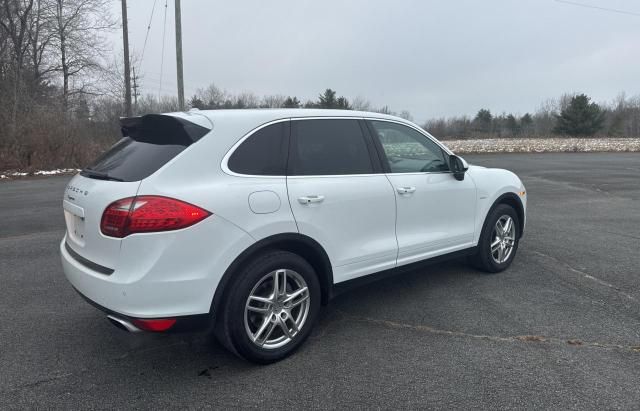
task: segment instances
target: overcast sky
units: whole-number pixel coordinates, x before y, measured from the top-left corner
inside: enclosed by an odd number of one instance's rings
[[[583,4],[624,10],[638,15],[624,14],[580,7],[552,0],[268,0],[182,0],[182,11],[185,91],[188,99],[198,88],[212,83],[232,93],[251,91],[258,95],[271,94],[295,95],[301,100],[313,99],[328,86],[350,99],[359,96],[368,99],[374,107],[387,105],[394,111],[409,110],[417,122],[442,116],[473,115],[481,108],[489,108],[494,113],[535,111],[544,100],[569,92],[585,92],[599,102],[611,100],[623,90],[629,95],[640,94],[640,3],[636,0],[575,0]],[[162,93],[171,94],[176,90],[174,11],[174,0],[168,0],[164,65],[162,61],[162,37],[165,0],[157,0],[148,41],[140,67],[143,74],[143,93],[159,93],[162,66]],[[130,46],[141,54],[154,0],[129,0]],[[112,35],[116,54],[122,50],[121,30]],[[120,2],[114,2],[113,15],[120,17]]]

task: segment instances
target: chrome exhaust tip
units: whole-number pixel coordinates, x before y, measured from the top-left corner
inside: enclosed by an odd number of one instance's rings
[[[135,333],[143,331],[132,324],[132,323],[126,320],[112,316],[113,315],[107,315],[107,319],[115,326],[119,328],[128,332]]]

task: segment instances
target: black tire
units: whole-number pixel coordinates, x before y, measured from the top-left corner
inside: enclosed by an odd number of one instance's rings
[[[509,267],[515,257],[518,247],[520,236],[520,226],[517,212],[511,206],[504,204],[499,204],[491,210],[487,217],[483,226],[478,245],[477,252],[471,259],[472,264],[477,268],[488,273],[495,273],[503,271]],[[511,217],[514,227],[514,238],[513,247],[507,259],[499,264],[493,256],[491,249],[491,243],[495,240],[492,235],[494,234],[494,229],[498,220],[504,217],[502,216],[507,216]]]
[[[255,363],[264,364],[276,362],[292,354],[307,338],[317,320],[320,308],[321,294],[319,280],[313,267],[304,259],[298,255],[287,251],[273,251],[260,255],[242,268],[235,274],[231,284],[227,287],[228,293],[225,297],[222,309],[222,318],[217,321],[216,334],[219,341],[228,349],[240,357]],[[269,273],[283,269],[291,270],[300,275],[306,284],[309,299],[308,310],[304,323],[297,333],[284,346],[266,349],[259,346],[250,339],[245,324],[245,306],[251,292]]]

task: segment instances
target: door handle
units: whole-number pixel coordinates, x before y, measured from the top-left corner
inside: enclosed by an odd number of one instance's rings
[[[299,203],[304,205],[314,203],[320,203],[324,200],[324,196],[320,195],[311,195],[307,196],[303,196],[298,198]]]
[[[411,194],[415,192],[416,191],[416,187],[412,187],[406,186],[408,187],[398,187],[396,188],[398,193],[402,195],[403,194]]]

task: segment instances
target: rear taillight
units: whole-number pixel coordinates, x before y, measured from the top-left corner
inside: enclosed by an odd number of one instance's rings
[[[138,196],[119,200],[110,204],[103,213],[100,226],[103,234],[108,236],[122,238],[130,234],[139,233],[175,230],[185,228],[195,224],[208,217],[211,213],[194,205],[175,199],[159,196]]]

